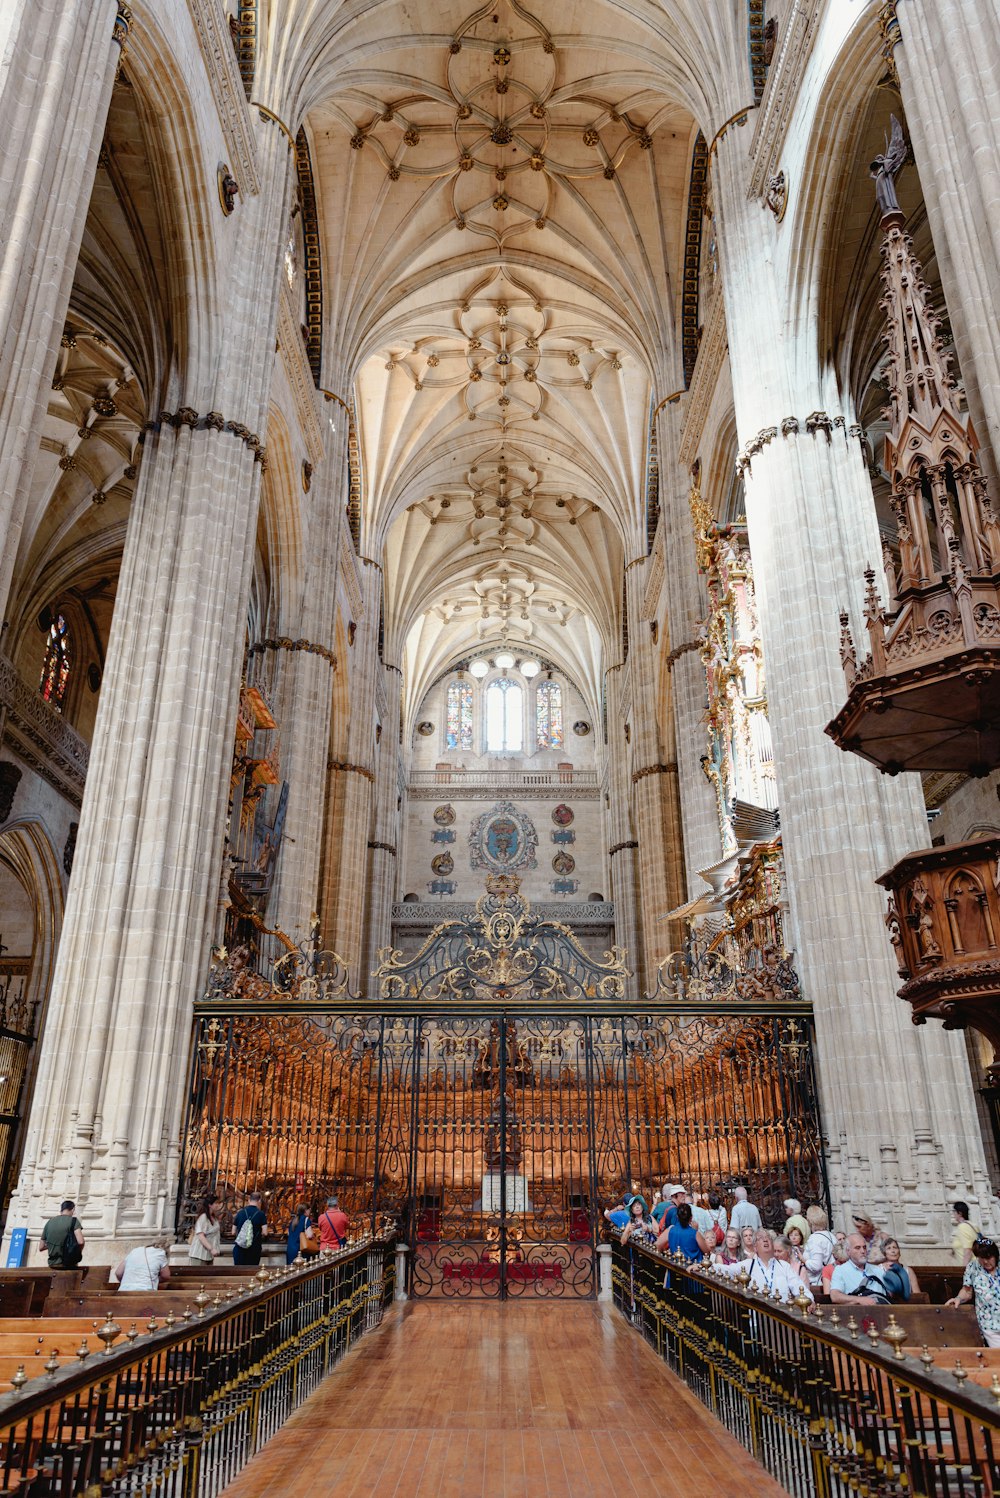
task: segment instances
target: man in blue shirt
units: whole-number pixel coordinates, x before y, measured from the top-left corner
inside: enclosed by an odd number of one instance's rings
[[[834,1304],[886,1304],[889,1300],[881,1267],[867,1264],[868,1245],[861,1233],[854,1233],[847,1237],[848,1261],[834,1269],[830,1285],[830,1298]]]
[[[239,1239],[242,1227],[249,1221],[252,1231],[252,1240],[249,1246],[245,1248],[234,1242],[233,1257],[235,1265],[259,1265],[261,1259],[263,1235],[268,1231],[267,1219],[261,1205],[262,1199],[260,1193],[255,1192],[248,1195],[246,1204],[237,1214],[234,1221],[235,1237]]]

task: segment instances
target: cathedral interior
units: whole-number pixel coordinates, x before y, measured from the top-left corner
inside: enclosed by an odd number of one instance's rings
[[[839,1222],[860,1204],[893,1230],[915,1264],[940,1258],[957,1197],[984,1229],[1000,1226],[1000,975],[1000,524],[997,520],[1000,371],[994,0],[561,0],[427,0],[129,0],[12,0],[0,12],[3,244],[0,254],[0,1209],[34,1263],[41,1226],[65,1197],[106,1259],[146,1239],[187,1239],[198,1194],[219,1190],[226,1232],[249,1191],[263,1191],[276,1216],[339,1189],[353,1215],[396,1225],[413,1250],[414,1291],[494,1262],[481,1246],[501,1237],[509,1271],[532,1262],[596,1294],[598,1213],[636,1177],[821,1202]]]

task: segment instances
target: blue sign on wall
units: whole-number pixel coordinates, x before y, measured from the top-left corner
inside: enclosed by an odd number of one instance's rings
[[[17,1228],[12,1230],[5,1268],[22,1268],[26,1248],[27,1228]]]

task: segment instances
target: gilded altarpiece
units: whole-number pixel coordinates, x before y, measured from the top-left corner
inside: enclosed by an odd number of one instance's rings
[[[718,527],[696,488],[691,496],[698,562],[705,579],[710,609],[701,630],[701,657],[706,673],[708,750],[701,763],[716,795],[724,855],[735,851],[740,844],[733,818],[737,803],[774,811],[777,801],[762,652],[750,554],[745,529],[736,525]]]

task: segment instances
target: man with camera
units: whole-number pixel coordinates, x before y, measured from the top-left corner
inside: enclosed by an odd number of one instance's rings
[[[849,1234],[847,1241],[849,1259],[834,1270],[830,1285],[830,1299],[835,1304],[887,1304],[890,1300],[881,1267],[867,1263],[868,1245],[860,1232]]]

